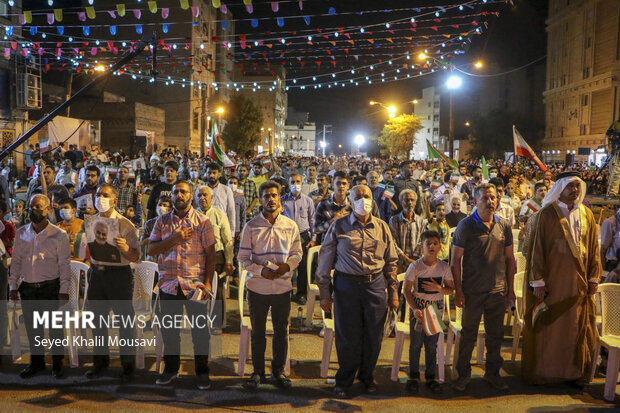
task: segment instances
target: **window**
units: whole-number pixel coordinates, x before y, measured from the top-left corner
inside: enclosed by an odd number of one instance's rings
[[[193,112],[192,121],[192,129],[194,130],[198,130],[199,126],[199,113],[197,112]]]
[[[587,106],[588,104],[588,95],[583,95],[582,98],[582,106]]]
[[[431,118],[429,114],[427,117],[427,120],[430,120]]]
[[[589,67],[585,67],[583,71],[583,78],[585,79],[589,77],[590,75],[590,69]]]

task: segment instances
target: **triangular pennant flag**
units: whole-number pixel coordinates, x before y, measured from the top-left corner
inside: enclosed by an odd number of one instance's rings
[[[189,6],[188,0],[180,0],[180,5],[181,9],[186,10],[190,7]]]
[[[279,17],[275,20],[277,20],[277,23],[278,27],[283,27],[284,25],[284,18]]]
[[[110,17],[114,19],[116,19],[116,14],[114,10],[109,10],[107,11]]]
[[[59,35],[64,35],[64,26],[57,26],[57,31]]]
[[[169,8],[162,8],[161,11],[161,15],[163,19],[167,19],[169,16]]]
[[[37,26],[31,26],[30,29],[30,35],[34,36],[35,35],[36,35],[38,28],[37,30]]]
[[[227,6],[224,3],[222,6],[221,4],[220,10],[223,14],[227,14],[228,10]]]
[[[272,11],[275,13],[279,11],[279,2],[275,1],[272,1],[271,4]]]
[[[82,22],[86,21],[86,13],[84,12],[80,11],[78,12],[77,13],[78,19]]]
[[[24,13],[23,14],[25,23],[30,24],[32,23],[32,11],[24,11]]]
[[[143,30],[142,25],[137,25],[135,26],[136,30],[137,35],[138,34],[142,34],[143,32]]]
[[[219,0],[212,0],[212,6],[217,9],[221,7],[221,1]]]
[[[196,18],[198,17],[200,13],[200,9],[199,6],[192,6],[191,8],[193,17]]]
[[[147,2],[148,7],[151,13],[156,13],[157,11],[157,2],[153,0]]]
[[[62,22],[63,18],[63,13],[62,9],[54,9],[54,13],[56,21],[61,22]]]
[[[110,27],[109,25],[110,34],[112,35],[116,35],[117,32],[116,27],[115,25],[111,25]]]
[[[90,6],[85,8],[86,12],[87,15],[89,19],[95,19],[96,15],[96,13],[94,7]]]
[[[168,33],[169,29],[169,24],[165,23],[163,24],[162,25],[162,29],[163,33]]]
[[[90,27],[88,26],[82,26],[83,30],[83,34],[86,36],[89,36],[90,34]]]
[[[246,11],[250,14],[254,13],[253,12],[253,6],[250,2],[250,4],[246,4],[245,7],[246,7]]]
[[[119,16],[124,17],[125,15],[125,5],[123,4],[117,4],[116,6],[117,12]]]
[[[251,19],[251,25],[253,28],[257,28],[259,23],[258,20],[259,19]]]
[[[310,25],[310,17],[308,16],[304,16],[303,18],[306,25]]]
[[[139,20],[141,17],[141,10],[139,9],[133,9],[133,13],[135,17],[135,18]]]

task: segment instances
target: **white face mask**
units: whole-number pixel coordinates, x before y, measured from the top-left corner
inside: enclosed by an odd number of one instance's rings
[[[489,178],[491,179],[497,177],[497,174],[495,173],[489,173]]]
[[[233,192],[233,193],[237,191],[237,187],[239,187],[235,184],[230,184],[228,185],[229,187]]]
[[[110,204],[110,200],[109,198],[97,197],[96,200],[95,204],[96,208],[100,213],[104,213],[108,211],[111,207]]]
[[[290,185],[290,188],[291,192],[296,194],[300,193],[302,189],[302,185]]]
[[[162,206],[157,206],[156,209],[157,216],[161,216],[169,212],[169,211],[168,207]]]
[[[197,171],[190,171],[190,175],[191,179],[198,179],[199,175],[199,172]]]
[[[372,199],[365,198],[361,198],[353,202],[353,208],[354,212],[358,214],[358,215],[365,216],[372,212]]]
[[[61,218],[66,221],[69,221],[73,216],[72,210],[68,208],[64,208],[59,211],[60,213]]]

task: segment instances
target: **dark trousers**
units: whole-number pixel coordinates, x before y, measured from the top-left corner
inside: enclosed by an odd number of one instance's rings
[[[198,316],[206,316],[208,309],[204,301],[190,301],[183,293],[179,285],[177,295],[171,294],[160,291],[160,313],[162,320],[167,316],[175,316],[183,315],[183,308],[185,308],[186,315],[199,321]],[[180,366],[180,346],[181,342],[180,331],[174,324],[166,325],[162,324],[161,332],[164,344],[164,351],[165,373],[177,373]],[[196,325],[191,330],[193,345],[196,375],[209,374],[208,360],[209,348],[209,328],[200,328]],[[203,322],[208,323],[207,319],[202,319],[199,323]]]
[[[248,301],[252,326],[251,337],[252,358],[254,373],[264,374],[265,370],[266,328],[266,322],[270,307],[273,327],[274,331],[272,343],[272,348],[273,358],[271,371],[272,375],[283,374],[288,349],[288,323],[290,311],[290,291],[282,294],[264,295],[248,290]]]
[[[35,311],[44,312],[58,310],[59,305],[58,300],[60,285],[60,280],[57,279],[40,283],[30,283],[22,282],[19,289],[22,306],[23,316],[29,342],[31,357],[30,365],[44,366],[45,362],[44,360],[45,346],[36,346],[35,337],[39,337],[38,341],[45,337],[45,330],[43,326],[34,327],[33,320]],[[64,356],[64,346],[58,345],[52,346],[53,364],[62,363]],[[49,328],[49,338],[53,340],[64,338],[64,332],[62,328],[58,329]]]
[[[435,379],[435,373],[437,353],[437,345],[439,334],[428,336],[423,329],[422,322],[417,320],[413,322],[415,319],[411,310],[410,320],[412,320],[410,328],[410,337],[409,358],[410,362],[409,371],[409,377],[412,379],[420,379],[419,367],[419,363],[422,346],[424,346],[425,354],[425,379],[428,381]]]
[[[224,286],[226,278],[222,277],[223,278],[218,278],[218,285],[216,293],[216,300],[221,301],[222,311],[222,315],[224,315],[226,310],[225,305],[226,298],[224,295]],[[223,271],[225,263],[225,257],[223,251],[216,251],[216,257],[215,270],[218,275]],[[210,284],[208,287],[211,288]]]
[[[476,344],[481,318],[484,314],[485,339],[486,347],[486,359],[485,370],[487,374],[498,374],[503,362],[501,355],[501,346],[504,334],[503,322],[507,304],[505,297],[502,293],[484,293],[480,294],[465,294],[465,305],[463,309],[461,338],[456,368],[460,377],[471,377],[471,366],[470,362],[474,346]]]
[[[303,252],[302,259],[297,269],[297,296],[307,296],[308,285],[307,272],[308,250],[307,245],[311,239],[310,233],[306,231],[300,234],[300,238]]]
[[[119,267],[119,269],[112,269],[100,270],[92,265],[88,272],[89,282],[87,294],[87,308],[95,313],[95,328],[93,332],[93,337],[103,337],[102,342],[95,346],[93,359],[95,368],[107,367],[109,363],[108,330],[107,326],[99,321],[101,316],[107,318],[112,310],[115,316],[134,317],[133,301],[133,271],[128,267]],[[135,365],[135,347],[131,346],[124,347],[119,348],[121,364],[124,368],[133,369]],[[120,339],[131,340],[136,336],[134,330],[130,325],[124,328],[121,323],[119,330]]]
[[[1,351],[7,343],[8,319],[7,297],[8,279],[8,270],[0,261],[0,354],[3,352]]]
[[[387,314],[386,281],[384,277],[379,277],[368,283],[359,283],[336,275],[334,281],[334,295],[335,339],[339,368],[336,377],[336,386],[348,388],[353,384],[356,373],[359,380],[368,383],[373,380],[373,374],[380,352],[383,335],[383,329]]]

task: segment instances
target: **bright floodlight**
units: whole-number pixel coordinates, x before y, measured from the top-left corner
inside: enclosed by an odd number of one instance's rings
[[[216,111],[216,113],[220,114],[224,113],[224,109],[223,107],[219,107]]]
[[[359,147],[363,145],[365,141],[365,140],[364,136],[360,135],[356,135],[354,139],[354,143]]]
[[[326,147],[326,143],[325,141],[321,141],[320,144],[321,147],[324,148]]]
[[[462,84],[462,79],[455,75],[453,75],[448,78],[446,85],[449,89],[454,89],[459,88]]]

